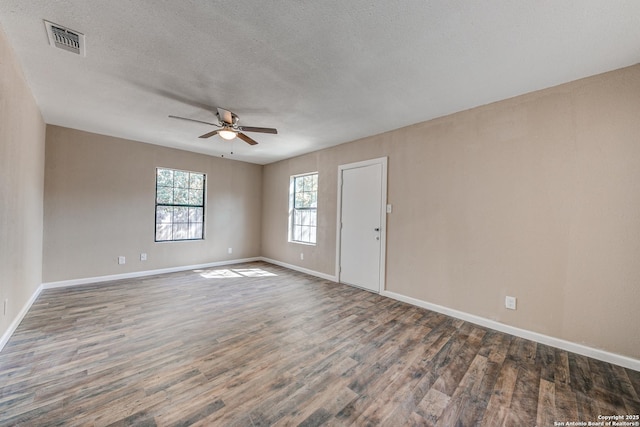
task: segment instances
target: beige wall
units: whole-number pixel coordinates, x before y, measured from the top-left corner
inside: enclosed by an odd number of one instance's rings
[[[172,149],[54,126],[47,126],[44,213],[44,248],[43,281],[48,282],[126,273],[260,256],[262,170],[261,166]],[[154,243],[155,167],[165,167],[207,173],[206,238],[200,241]],[[117,265],[117,256],[126,256],[126,265]],[[148,253],[148,261],[140,261],[141,252]],[[226,253],[229,247],[233,248],[233,254]]]
[[[20,67],[0,27],[0,335],[4,334],[41,283],[42,275],[43,190],[45,126],[39,111],[24,78]],[[7,315],[3,314],[2,308],[4,300],[8,299]]]
[[[600,75],[331,148],[263,167],[53,126],[46,128],[46,167],[45,162],[45,126],[4,35],[0,32],[0,302],[9,299],[8,315],[0,317],[0,333],[5,331],[40,283],[214,262],[260,255],[330,275],[335,274],[337,167],[341,164],[384,156],[389,158],[388,201],[395,206],[387,225],[387,290],[544,334],[640,359],[640,337],[637,326],[640,274],[640,65]],[[199,242],[153,243],[154,170],[157,165],[208,173],[207,239]],[[318,245],[308,246],[287,243],[288,184],[290,175],[313,171],[320,172]],[[518,297],[518,311],[504,310],[504,295]],[[118,255],[127,256],[127,265],[117,265]],[[147,252],[149,261],[139,262],[140,252]]]
[[[640,359],[640,334],[636,325],[640,294],[640,90],[640,65],[623,69],[500,102],[265,166],[263,188],[262,256],[331,275],[335,274],[337,175],[338,165],[383,156],[389,157],[388,200],[394,208],[387,218],[387,290],[547,335]],[[287,198],[289,175],[319,170],[319,233],[317,247],[308,247],[287,242]],[[518,309],[512,312],[504,308],[505,295],[518,297]],[[301,262],[299,252],[306,252]]]

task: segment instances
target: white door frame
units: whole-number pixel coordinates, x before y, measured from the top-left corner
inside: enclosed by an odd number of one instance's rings
[[[387,220],[386,216],[387,196],[387,169],[388,157],[379,157],[381,158],[372,159],[338,166],[338,189],[336,233],[336,251],[335,276],[340,283],[341,242],[341,232],[342,196],[342,172],[345,170],[380,164],[382,168],[382,188],[380,212],[381,223],[380,238],[380,260],[379,285],[378,294],[386,289],[385,282],[386,252],[386,232]]]

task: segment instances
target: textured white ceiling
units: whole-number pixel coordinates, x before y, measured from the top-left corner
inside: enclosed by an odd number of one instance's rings
[[[595,74],[640,62],[640,0],[439,0],[270,0],[201,1],[117,0],[0,0],[0,23],[20,61],[35,98],[47,123],[209,154],[264,164]],[[278,128],[279,135],[248,134],[261,143],[252,147],[237,139],[230,143],[217,136],[204,141],[196,136],[213,129],[207,125],[171,119],[168,114],[215,122],[215,106],[225,107],[239,115],[241,125]],[[49,46],[43,23],[45,19],[86,34],[87,54],[84,58]]]

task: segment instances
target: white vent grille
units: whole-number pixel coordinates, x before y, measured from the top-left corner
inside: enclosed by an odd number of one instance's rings
[[[55,24],[45,20],[44,21],[50,45],[82,56],[86,56],[85,45],[85,36],[81,33],[67,28],[57,24]]]

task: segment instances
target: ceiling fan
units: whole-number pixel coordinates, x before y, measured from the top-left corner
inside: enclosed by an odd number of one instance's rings
[[[249,144],[254,145],[258,144],[257,142],[242,132],[257,132],[262,133],[277,134],[277,129],[273,128],[242,126],[238,126],[239,117],[233,112],[218,107],[216,115],[219,123],[213,123],[182,117],[169,115],[170,118],[178,119],[201,123],[215,126],[220,128],[199,136],[199,138],[208,138],[217,134],[226,140],[231,140],[237,137]]]

